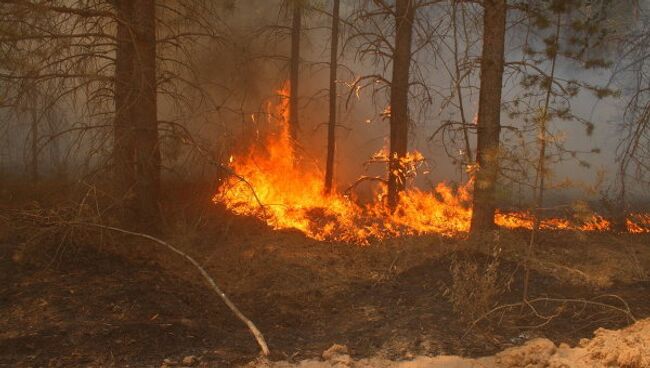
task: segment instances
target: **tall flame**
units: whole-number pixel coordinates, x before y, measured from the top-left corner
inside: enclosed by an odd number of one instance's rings
[[[367,245],[373,239],[383,239],[396,236],[434,233],[450,236],[462,234],[468,231],[471,217],[471,181],[456,190],[443,183],[438,184],[432,193],[414,188],[401,192],[398,206],[394,212],[388,212],[383,199],[386,193],[385,186],[380,186],[371,203],[360,205],[341,193],[325,194],[322,173],[316,168],[299,166],[290,133],[289,116],[288,85],[278,92],[281,102],[275,106],[268,104],[269,123],[273,129],[265,138],[263,144],[253,144],[244,154],[230,157],[230,166],[241,178],[231,177],[219,189],[213,200],[222,203],[235,214],[259,217],[274,229],[297,229],[309,237],[319,240],[333,240]],[[610,228],[610,222],[596,214],[585,220],[576,222],[560,218],[544,219],[539,226],[543,229],[561,229],[587,231],[603,231]],[[505,228],[533,228],[533,217],[528,212],[516,213],[497,213],[496,224]],[[628,218],[627,228],[631,233],[650,232],[650,215],[638,214]],[[413,171],[414,165],[424,159],[420,153],[414,151],[401,160],[407,171]],[[379,152],[372,157],[377,161],[387,160],[387,151]]]

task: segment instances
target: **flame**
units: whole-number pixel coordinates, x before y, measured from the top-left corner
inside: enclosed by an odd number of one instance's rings
[[[565,218],[547,218],[540,221],[539,229],[543,230],[561,230],[584,231],[607,231],[611,229],[611,225],[610,221],[597,214],[593,214],[585,219],[575,221]],[[532,229],[534,225],[534,217],[528,212],[520,212],[516,213],[497,213],[495,220],[496,224],[501,227],[511,229]]]
[[[273,229],[296,229],[315,240],[331,240],[362,244],[391,237],[434,233],[449,236],[457,236],[469,231],[471,216],[471,197],[472,180],[455,189],[444,183],[438,184],[432,192],[412,188],[400,193],[400,200],[395,212],[387,211],[385,203],[386,189],[384,184],[377,188],[372,202],[364,205],[357,204],[346,194],[336,192],[326,195],[324,189],[323,174],[315,167],[308,167],[299,163],[289,129],[289,91],[286,83],[284,88],[277,92],[281,102],[276,105],[268,104],[268,124],[271,129],[262,142],[252,145],[243,154],[230,156],[229,165],[240,177],[230,177],[218,190],[212,201],[224,203],[229,210],[238,215],[254,216],[263,220]],[[580,221],[558,218],[543,219],[540,224],[540,229],[549,230],[603,231],[610,229],[611,222],[596,214]],[[532,229],[535,218],[528,212],[507,213],[499,212],[495,220],[498,226],[509,229]],[[419,152],[412,152],[399,160],[403,170],[399,177],[412,178],[425,159]],[[630,233],[650,232],[650,215],[636,214],[628,218],[627,227]],[[370,162],[389,162],[388,148],[385,148],[372,155]]]
[[[650,233],[650,214],[637,213],[633,213],[626,219],[626,225],[628,232],[635,234],[646,233]]]

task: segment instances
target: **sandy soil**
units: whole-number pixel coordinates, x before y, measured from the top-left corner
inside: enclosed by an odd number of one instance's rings
[[[550,340],[542,338],[533,339],[520,346],[507,349],[493,356],[474,359],[469,359],[456,356],[416,357],[407,361],[394,361],[378,358],[355,360],[350,357],[347,347],[340,345],[334,345],[323,353],[321,359],[304,360],[296,363],[256,361],[248,364],[246,368],[289,368],[293,367],[308,368],[470,368],[610,368],[614,367],[641,368],[650,367],[650,319],[644,319],[627,328],[620,330],[609,330],[601,328],[596,330],[592,339],[583,339],[575,348],[563,343],[557,346]]]

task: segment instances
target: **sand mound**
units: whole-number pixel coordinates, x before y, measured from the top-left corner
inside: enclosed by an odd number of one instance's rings
[[[456,356],[417,357],[412,360],[396,362],[378,358],[355,360],[351,358],[346,347],[341,345],[334,345],[322,354],[322,360],[307,360],[296,363],[259,361],[248,364],[247,368],[416,368],[559,368],[609,368],[614,367],[637,368],[650,368],[650,319],[646,319],[622,330],[609,330],[601,328],[596,330],[592,339],[583,339],[577,347],[571,347],[565,344],[556,345],[548,339],[533,339],[521,346],[507,349],[493,356],[476,359],[468,359]]]

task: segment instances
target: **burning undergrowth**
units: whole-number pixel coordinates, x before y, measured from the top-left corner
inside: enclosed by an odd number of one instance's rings
[[[279,91],[280,103],[276,105],[268,104],[268,124],[273,127],[263,140],[254,144],[243,154],[230,157],[230,167],[240,177],[230,177],[219,188],[213,200],[222,203],[235,214],[258,217],[274,229],[295,229],[316,240],[332,240],[366,245],[373,239],[379,240],[392,237],[433,233],[452,237],[464,234],[469,230],[471,215],[471,181],[455,189],[444,183],[439,183],[432,192],[411,188],[401,193],[399,203],[395,211],[390,212],[385,204],[386,186],[382,184],[376,187],[372,202],[361,204],[354,199],[354,191],[325,194],[323,176],[318,168],[299,164],[289,130],[287,88]],[[612,226],[608,220],[595,213],[578,219],[558,218],[544,219],[539,226],[542,230],[606,231]],[[496,215],[496,223],[503,228],[533,228],[533,216],[526,212],[501,212]],[[650,231],[650,216],[645,214],[634,214],[627,221],[628,232],[638,233]],[[402,163],[407,178],[414,176],[424,160],[421,154],[414,152],[406,156]],[[387,162],[385,150],[373,155],[371,162]],[[370,178],[381,182],[382,178]]]

